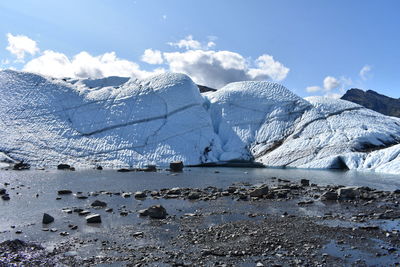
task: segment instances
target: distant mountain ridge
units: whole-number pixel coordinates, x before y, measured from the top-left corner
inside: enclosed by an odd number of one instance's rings
[[[352,88],[345,93],[341,98],[341,99],[353,102],[363,106],[369,109],[376,111],[385,115],[391,116],[400,117],[400,99],[392,98],[378,93],[372,90],[363,91],[363,90]]]

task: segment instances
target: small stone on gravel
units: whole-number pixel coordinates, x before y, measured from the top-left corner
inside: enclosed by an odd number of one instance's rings
[[[92,214],[85,217],[87,223],[101,223],[101,216],[98,214]]]
[[[42,223],[44,224],[48,224],[54,222],[54,217],[46,213],[43,214]]]

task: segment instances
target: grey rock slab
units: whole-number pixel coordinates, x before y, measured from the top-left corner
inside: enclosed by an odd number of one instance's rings
[[[101,216],[98,214],[92,214],[85,217],[87,223],[101,223]]]

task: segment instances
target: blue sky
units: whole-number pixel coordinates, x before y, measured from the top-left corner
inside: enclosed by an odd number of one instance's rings
[[[337,0],[333,1],[319,0],[240,1],[236,0],[193,1],[175,0],[119,0],[54,1],[2,0],[0,4],[0,68],[12,68],[37,72],[55,76],[96,77],[114,75],[145,77],[154,73],[166,71],[178,71],[186,73],[199,83],[219,87],[228,82],[245,79],[262,80],[267,79],[279,82],[301,96],[317,95],[338,96],[346,89],[354,87],[374,90],[396,98],[400,97],[400,1]]]

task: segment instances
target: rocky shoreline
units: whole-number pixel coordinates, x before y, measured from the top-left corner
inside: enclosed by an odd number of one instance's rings
[[[56,244],[50,249],[44,244],[38,244],[31,240],[6,240],[0,243],[0,266],[26,265],[69,266],[79,265],[114,264],[132,266],[344,266],[398,266],[400,262],[400,208],[400,190],[390,191],[377,190],[367,187],[348,187],[337,185],[320,186],[306,179],[296,182],[270,176],[265,184],[252,184],[245,182],[236,182],[225,188],[212,186],[201,188],[162,188],[158,190],[73,192],[67,188],[57,190],[52,194],[55,200],[64,201],[63,211],[69,219],[58,229],[53,226],[53,221],[63,220],[50,214],[46,215],[46,223],[36,229],[54,237]],[[84,232],[78,225],[86,222],[95,229],[110,220],[132,220],[131,224],[125,224],[109,227],[102,231]],[[0,201],[14,201],[13,196],[20,187],[9,183],[0,185],[2,197],[8,194],[9,199]],[[23,231],[11,226],[9,230],[1,232],[0,236],[12,232]],[[72,201],[84,201],[81,206],[67,206]],[[121,201],[129,200],[129,204],[121,205]],[[93,216],[98,220],[90,221]]]

